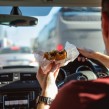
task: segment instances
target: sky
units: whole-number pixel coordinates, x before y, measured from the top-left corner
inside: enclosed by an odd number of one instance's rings
[[[49,22],[52,18],[53,14],[57,12],[59,9],[59,7],[56,7],[52,8],[52,9],[48,16],[42,16],[44,17],[40,16],[37,16],[38,20],[38,24],[36,26],[32,27],[16,27],[18,28],[14,27],[4,27],[3,32],[4,30],[5,34],[7,37],[8,38],[13,42],[15,42],[16,45],[25,46],[30,46],[31,40],[32,38],[36,38],[38,35],[38,34],[44,26],[48,23],[49,23]]]

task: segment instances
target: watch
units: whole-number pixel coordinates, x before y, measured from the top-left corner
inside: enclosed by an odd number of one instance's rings
[[[54,100],[49,97],[39,96],[38,96],[36,100],[37,105],[39,103],[43,103],[47,105],[50,105],[52,102]]]

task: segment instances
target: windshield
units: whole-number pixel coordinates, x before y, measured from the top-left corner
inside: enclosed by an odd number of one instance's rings
[[[73,44],[78,47],[89,48],[104,53],[105,49],[104,50],[104,45],[102,37],[101,26],[101,8],[99,7],[52,7],[51,11],[50,12],[48,15],[44,16],[39,16],[34,14],[33,17],[30,13],[31,18],[32,17],[38,18],[38,23],[36,26],[26,27],[13,27],[0,25],[1,40],[5,40],[4,39],[8,40],[8,44],[6,44],[6,42],[0,41],[0,43],[2,42],[2,44],[0,44],[1,47],[7,47],[12,45],[19,46],[27,46],[33,50],[34,51],[40,50],[43,51],[47,51],[55,49],[63,49],[67,41]],[[20,52],[16,50],[13,51],[10,51],[10,49],[6,49],[0,53]],[[47,9],[51,8],[51,7],[47,7]],[[43,7],[38,7],[41,8]]]

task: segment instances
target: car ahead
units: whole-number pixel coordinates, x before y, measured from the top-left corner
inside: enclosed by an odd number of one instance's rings
[[[38,63],[35,58],[34,54],[33,54],[31,49],[28,47],[24,47],[14,46],[12,46],[10,47],[1,48],[0,51],[0,57],[1,61],[0,59],[0,64],[1,68],[3,66],[21,66],[25,65],[34,66],[38,67]]]

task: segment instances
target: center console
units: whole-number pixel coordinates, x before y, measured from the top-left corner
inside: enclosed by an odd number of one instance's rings
[[[18,92],[20,91],[16,92],[18,91],[12,92],[4,92],[0,94],[0,109],[35,109],[36,107],[36,99],[38,95],[39,91],[37,90],[38,91],[34,91],[30,90],[32,91],[24,91]]]

